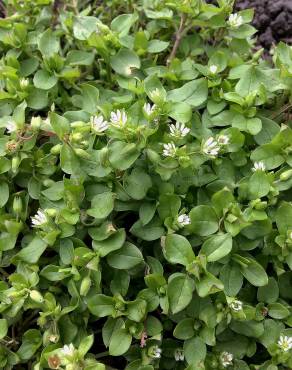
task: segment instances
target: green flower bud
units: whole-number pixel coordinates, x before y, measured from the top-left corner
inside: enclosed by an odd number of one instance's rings
[[[52,147],[50,151],[52,153],[50,154],[57,155],[60,153],[62,146],[62,144],[56,144],[56,145]]]
[[[72,122],[71,125],[72,128],[80,128],[85,126],[86,124],[84,122],[80,121],[74,121],[76,122]]]
[[[13,157],[12,160],[11,165],[11,169],[13,173],[16,173],[20,164],[20,159],[17,155],[16,157]]]
[[[86,296],[91,286],[91,280],[89,276],[86,276],[82,281],[80,287],[80,295],[82,296]]]
[[[56,217],[57,213],[57,210],[53,208],[48,208],[50,209],[46,209],[45,211],[48,216],[54,218],[52,217]]]
[[[30,298],[37,303],[43,303],[44,301],[44,299],[40,292],[39,292],[36,290],[31,290],[30,293]]]
[[[71,137],[72,139],[72,141],[76,142],[80,142],[83,138],[83,135],[79,132],[75,132],[77,133],[73,133]]]
[[[77,149],[74,149],[75,154],[79,157],[80,157],[84,159],[89,159],[91,158],[90,154],[85,151],[85,150],[79,148],[75,148]]]
[[[40,316],[37,320],[37,322],[40,327],[44,327],[46,325],[47,321],[46,317],[42,316]]]
[[[22,199],[18,196],[16,196],[13,201],[13,210],[16,214],[20,214],[22,210]]]
[[[280,174],[280,180],[282,181],[286,181],[291,178],[292,174],[292,169],[288,169],[290,170],[284,171],[284,172]]]
[[[266,209],[267,205],[267,202],[265,201],[261,201],[260,203],[256,204],[254,208],[257,210],[262,210]]]

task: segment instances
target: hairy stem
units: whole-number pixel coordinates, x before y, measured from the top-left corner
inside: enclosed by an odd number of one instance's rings
[[[167,65],[169,65],[174,58],[175,56],[180,43],[184,32],[184,28],[186,17],[187,16],[183,13],[181,16],[180,23],[180,25],[175,35],[175,41],[173,47],[169,56],[167,60]]]

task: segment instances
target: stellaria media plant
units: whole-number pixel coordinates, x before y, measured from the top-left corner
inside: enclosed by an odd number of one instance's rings
[[[292,48],[282,43],[272,49],[270,59],[263,59],[263,50],[255,50],[256,31],[251,25],[253,10],[233,11],[233,0],[219,0],[216,5],[200,0],[88,1],[8,0],[3,2],[4,17],[0,21],[0,207],[0,275],[0,369],[133,370],[174,369],[198,370],[202,369],[271,370],[292,369],[292,195],[292,132],[291,128]]]

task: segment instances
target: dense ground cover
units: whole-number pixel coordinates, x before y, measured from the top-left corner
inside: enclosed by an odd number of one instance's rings
[[[94,1],[6,0],[0,23],[0,276],[0,369],[122,370],[187,369],[283,370],[292,368],[292,202],[292,132],[290,119],[292,78],[292,48],[281,42],[274,50],[272,59],[261,58],[265,50],[256,48],[256,29],[252,26],[253,10],[233,11],[233,0],[219,0],[215,6],[202,0],[178,1]]]

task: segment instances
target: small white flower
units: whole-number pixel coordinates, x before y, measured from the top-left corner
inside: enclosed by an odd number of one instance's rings
[[[176,155],[176,151],[177,149],[174,143],[172,141],[171,143],[165,144],[162,146],[164,147],[163,151],[163,155],[166,157],[174,157]]]
[[[145,103],[143,107],[143,109],[146,115],[150,116],[155,110],[156,109],[156,105],[154,104],[153,103],[152,107],[150,103]]]
[[[55,334],[51,334],[48,339],[49,339],[49,341],[53,343],[57,343],[59,339],[59,336]]]
[[[220,150],[220,147],[218,142],[212,137],[211,137],[207,139],[204,144],[203,147],[202,151],[207,155],[213,156],[213,157],[217,156]]]
[[[17,131],[17,126],[15,122],[11,120],[9,120],[6,125],[7,132],[9,133],[9,134],[14,132]]]
[[[292,337],[287,336],[283,336],[281,335],[278,341],[278,344],[284,352],[285,352],[289,351],[292,347]]]
[[[70,345],[64,345],[64,346],[61,351],[62,351],[63,354],[67,356],[72,356],[74,353],[75,349],[72,343],[68,344]]]
[[[233,14],[232,14],[229,16],[228,23],[231,27],[236,28],[237,28],[243,24],[243,20],[242,16],[241,16],[237,13]]]
[[[181,348],[177,348],[174,353],[174,357],[176,361],[184,361],[184,350]]]
[[[229,143],[229,137],[226,135],[219,135],[217,139],[217,140],[220,146],[221,145],[228,145]]]
[[[169,126],[170,130],[170,135],[176,137],[183,137],[187,135],[190,131],[191,130],[182,123],[176,122],[176,125],[172,124]]]
[[[115,112],[111,112],[111,122],[113,125],[124,126],[126,125],[127,121],[127,116],[124,110],[118,110]]]
[[[260,171],[265,171],[265,167],[264,163],[260,161],[261,162],[255,162],[253,167],[252,170],[253,172],[254,170],[254,172],[259,170]]]
[[[102,132],[107,130],[109,126],[108,127],[108,122],[104,120],[103,116],[92,116],[90,120],[91,124],[91,127],[94,132],[98,134],[102,133]]]
[[[22,78],[19,80],[20,86],[20,87],[24,89],[25,88],[29,85],[29,80],[24,78]]]
[[[161,96],[161,94],[158,88],[156,88],[152,91],[151,91],[150,95],[151,99],[159,99]]]
[[[190,217],[186,214],[182,214],[178,216],[177,221],[180,225],[181,226],[183,227],[190,224],[191,222]]]
[[[156,345],[153,349],[152,353],[152,357],[155,358],[160,358],[161,356],[162,350],[157,346]]]
[[[235,300],[231,302],[229,306],[233,311],[238,312],[242,310],[243,304],[242,302],[238,300]]]
[[[232,354],[228,352],[225,351],[221,353],[220,358],[221,363],[223,367],[228,367],[226,366],[232,365],[233,359],[233,354]]]
[[[39,129],[41,125],[42,121],[40,116],[34,116],[36,117],[32,117],[31,120],[30,124],[33,129]]]
[[[31,217],[32,225],[33,227],[37,227],[42,226],[48,222],[47,216],[46,215],[43,210],[39,209],[36,214],[35,216]]]
[[[218,70],[218,66],[214,65],[211,65],[209,68],[210,73],[212,74],[216,74],[216,73]]]

